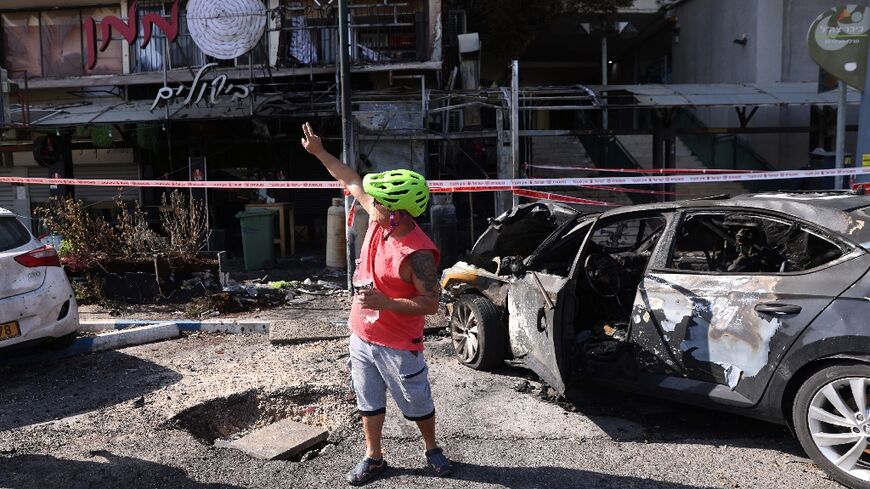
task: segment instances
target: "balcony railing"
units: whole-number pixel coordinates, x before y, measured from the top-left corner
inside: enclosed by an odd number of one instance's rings
[[[387,64],[427,60],[427,33],[428,23],[420,1],[410,1],[359,4],[349,4],[351,37],[351,59],[358,64]],[[287,2],[282,10],[278,51],[278,66],[328,66],[336,64],[338,59],[338,42],[337,9],[333,2],[306,0]]]
[[[245,55],[235,60],[216,60],[204,54],[195,43],[187,29],[186,15],[181,15],[179,19],[180,30],[176,39],[172,42],[167,44],[166,34],[158,27],[154,26],[152,39],[144,49],[137,43],[130,44],[130,69],[132,73],[162,71],[165,63],[166,70],[184,68],[197,68],[209,63],[216,62],[221,66],[248,66],[249,55]],[[251,53],[255,65],[268,63],[268,36],[264,35]],[[140,8],[140,18],[142,17]]]

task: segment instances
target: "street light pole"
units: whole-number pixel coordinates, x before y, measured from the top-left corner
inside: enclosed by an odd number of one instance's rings
[[[345,164],[358,171],[358,167],[353,148],[353,125],[350,62],[349,58],[350,52],[350,31],[347,0],[339,0],[339,55],[341,114],[342,126],[342,159]],[[352,211],[354,203],[352,196],[345,196],[346,230],[347,284],[348,290],[352,292],[352,279],[355,267],[355,249],[354,245],[356,237],[352,226],[347,225],[348,217]]]
[[[845,82],[841,80],[838,87],[839,93],[839,98],[837,110],[836,131],[836,145],[835,168],[840,169],[844,168],[845,150],[846,109],[847,87]],[[843,189],[843,177],[838,175],[835,179],[835,187],[838,191]]]
[[[601,54],[602,86],[606,87],[608,84],[608,73],[609,69],[608,64],[608,41],[607,37],[608,31],[606,24],[602,32],[601,47]],[[605,107],[602,112],[602,129],[606,130],[609,129],[609,120],[607,107]]]
[[[511,137],[511,145],[512,179],[518,179],[520,175],[519,148],[519,70],[518,60],[513,60],[511,66],[511,90],[510,113]],[[519,196],[513,192],[513,196],[512,203],[515,208],[519,203]]]

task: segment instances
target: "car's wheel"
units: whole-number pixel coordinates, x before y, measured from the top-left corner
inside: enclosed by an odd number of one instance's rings
[[[500,317],[499,311],[493,303],[484,297],[471,294],[464,294],[454,305],[449,325],[454,349],[459,362],[474,369],[482,370],[494,368],[504,361],[506,345],[507,338]]]
[[[870,383],[870,365],[838,365],[826,368],[813,375],[802,384],[798,391],[793,408],[793,421],[800,443],[813,460],[839,482],[851,488],[870,489],[870,425],[867,388]]]

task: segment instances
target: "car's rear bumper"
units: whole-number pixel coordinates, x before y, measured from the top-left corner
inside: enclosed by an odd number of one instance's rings
[[[21,332],[21,336],[0,341],[0,348],[43,339],[59,338],[74,332],[78,329],[79,323],[78,309],[73,292],[63,270],[56,267],[48,267],[46,271],[46,279],[39,289],[21,295],[0,299],[0,324],[12,321],[17,321]],[[68,302],[66,315],[59,317]]]

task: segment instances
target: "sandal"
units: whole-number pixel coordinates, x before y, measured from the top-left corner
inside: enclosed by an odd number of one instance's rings
[[[356,486],[362,485],[367,483],[374,479],[379,475],[386,471],[388,465],[386,461],[382,458],[378,460],[368,457],[366,457],[353,468],[346,476],[346,481],[350,484]]]
[[[453,466],[440,447],[436,447],[425,452],[427,460],[429,466],[438,477],[444,477],[453,473]]]

